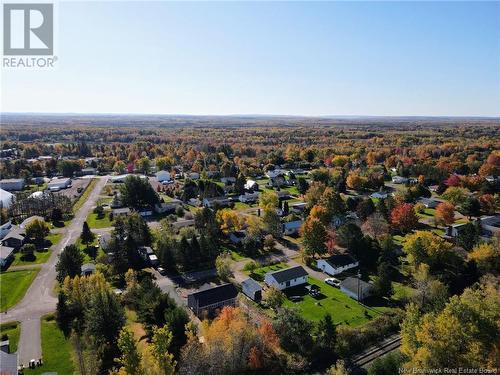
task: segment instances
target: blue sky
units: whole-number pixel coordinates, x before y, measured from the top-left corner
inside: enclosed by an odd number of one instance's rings
[[[58,8],[57,69],[50,71],[2,71],[1,111],[12,112],[152,113],[179,114],[277,114],[300,115],[453,115],[500,116],[500,2],[274,2],[243,3],[101,2],[60,2]]]

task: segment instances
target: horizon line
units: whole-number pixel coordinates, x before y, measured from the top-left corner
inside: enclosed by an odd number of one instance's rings
[[[7,115],[58,115],[62,116],[66,115],[93,116],[158,116],[172,117],[174,116],[185,117],[259,117],[296,118],[327,119],[370,118],[450,118],[465,119],[469,118],[478,119],[493,119],[500,120],[500,115],[357,115],[353,114],[347,115],[309,115],[287,114],[244,113],[228,114],[199,114],[177,113],[154,113],[100,112],[22,112],[0,111],[0,116]]]

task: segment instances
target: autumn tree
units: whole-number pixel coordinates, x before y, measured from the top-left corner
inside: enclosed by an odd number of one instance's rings
[[[366,221],[361,226],[362,231],[373,238],[377,239],[381,238],[389,233],[389,225],[383,215],[377,212],[376,212],[367,217]]]
[[[325,253],[327,249],[326,248],[327,232],[325,227],[319,219],[314,217],[309,217],[301,228],[302,236],[302,241],[304,249],[307,254],[311,256],[320,255]]]
[[[454,205],[448,202],[443,202],[437,205],[435,212],[435,216],[438,221],[443,223],[447,225],[449,225],[453,224],[455,217],[455,209]]]
[[[450,258],[455,256],[455,254],[452,250],[452,245],[442,238],[431,232],[425,231],[416,231],[415,233],[407,235],[404,242],[403,249],[408,255],[409,262],[416,267],[422,263],[426,263],[433,269],[447,262]]]
[[[25,232],[27,237],[31,239],[36,243],[38,247],[42,247],[46,236],[50,233],[50,229],[47,223],[43,220],[38,219],[34,219],[26,225]]]
[[[272,309],[276,309],[282,306],[286,298],[283,292],[275,287],[271,286],[266,290],[264,294],[264,298],[263,298],[266,305],[270,307]]]
[[[416,227],[418,223],[418,217],[415,212],[413,205],[408,203],[405,203],[395,207],[391,212],[391,223],[396,230],[406,233],[410,231]]]
[[[497,368],[500,364],[498,353],[498,307],[500,303],[500,289],[497,279],[492,277],[486,279],[478,286],[466,289],[461,296],[452,296],[443,310],[437,313],[429,313],[421,314],[416,306],[412,304],[408,307],[401,331],[402,341],[401,350],[409,359],[402,367],[409,368]]]
[[[228,281],[231,276],[233,275],[231,267],[231,257],[229,253],[221,253],[216,259],[215,263],[217,274],[221,280]]]
[[[116,360],[122,367],[124,373],[128,375],[140,375],[145,374],[141,364],[142,356],[138,351],[136,341],[132,332],[124,328],[120,332],[118,339],[118,346],[122,355]]]
[[[477,263],[479,269],[484,273],[490,272],[495,273],[500,272],[500,247],[498,243],[494,242],[492,243],[481,243],[473,247],[472,251],[469,254],[469,258],[473,260]]]

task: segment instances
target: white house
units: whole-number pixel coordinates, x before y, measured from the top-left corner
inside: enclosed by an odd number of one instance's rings
[[[287,288],[307,283],[308,274],[302,266],[293,267],[281,270],[269,272],[265,274],[265,283],[269,286],[273,286],[280,290],[283,290]]]
[[[4,208],[8,208],[12,205],[11,204],[15,202],[15,195],[5,190],[1,189],[0,190],[0,197],[1,207]]]
[[[328,258],[320,259],[317,262],[317,267],[326,273],[333,276],[343,272],[349,269],[356,268],[360,263],[347,254],[337,254],[339,255],[334,255]]]
[[[408,181],[408,179],[404,177],[399,176],[395,176],[393,177],[392,178],[392,182],[396,184],[406,184]]]
[[[69,178],[53,178],[48,184],[48,189],[52,191],[57,191],[71,186],[71,179]]]
[[[341,291],[350,297],[358,301],[360,301],[372,295],[373,291],[373,285],[354,277],[349,277],[341,281],[340,288]]]
[[[252,180],[247,180],[247,181],[244,186],[245,189],[248,190],[258,190],[258,185],[256,181]]]
[[[212,208],[217,206],[220,207],[228,207],[231,201],[227,198],[223,197],[214,197],[212,198],[204,198],[203,201],[203,205],[208,208]]]
[[[170,181],[171,179],[171,174],[167,171],[162,170],[157,172],[156,173],[156,178],[158,182]]]
[[[302,213],[305,209],[307,204],[304,202],[298,202],[296,203],[292,203],[290,206],[290,211],[298,214]]]
[[[172,201],[167,202],[157,203],[154,208],[154,211],[160,214],[166,213],[169,212],[174,212],[177,208],[178,207],[182,205],[182,201],[175,199],[170,200]]]

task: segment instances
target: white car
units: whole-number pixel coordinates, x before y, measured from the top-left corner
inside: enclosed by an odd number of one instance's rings
[[[331,277],[332,278],[327,278],[323,281],[328,284],[335,287],[340,287],[340,281],[338,279]]]

